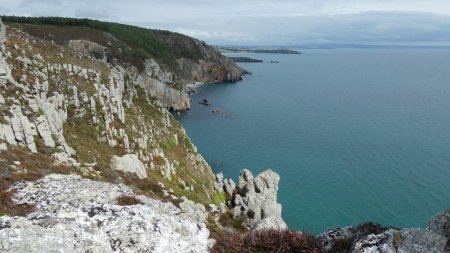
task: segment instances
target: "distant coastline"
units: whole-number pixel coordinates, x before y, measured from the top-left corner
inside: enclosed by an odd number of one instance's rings
[[[225,47],[217,47],[217,51],[218,50],[222,53],[254,53],[273,54],[301,54],[301,52],[295,51],[296,50],[284,49],[255,49],[245,48]]]
[[[259,59],[256,59],[248,57],[227,57],[230,59],[234,61],[235,62],[240,62],[257,63],[262,63],[263,61]]]

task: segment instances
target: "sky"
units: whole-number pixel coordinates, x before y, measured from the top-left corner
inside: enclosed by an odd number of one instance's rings
[[[450,46],[450,0],[226,0],[163,0],[159,1],[151,0],[0,0],[0,15],[52,16],[59,16],[95,19],[136,25],[145,27],[175,31],[203,40],[210,44],[221,45],[335,45],[343,44],[435,46]]]

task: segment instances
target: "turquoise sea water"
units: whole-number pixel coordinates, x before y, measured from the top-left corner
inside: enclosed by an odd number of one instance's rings
[[[329,227],[353,225],[366,221],[375,221],[385,225],[401,227],[425,227],[430,217],[450,207],[450,50],[362,49],[340,49],[336,50],[303,50],[301,55],[239,54],[268,61],[277,60],[280,64],[262,63],[239,63],[254,74],[237,83],[218,83],[201,86],[193,96],[192,109],[175,116],[183,125],[199,151],[213,167],[215,172],[222,171],[225,176],[236,180],[241,169],[248,168],[256,174],[270,167],[281,175],[280,188],[278,198],[283,207],[283,217],[290,228],[318,233]],[[213,107],[231,113],[231,117],[213,114]],[[213,106],[207,107],[197,103],[204,98],[209,99]]]

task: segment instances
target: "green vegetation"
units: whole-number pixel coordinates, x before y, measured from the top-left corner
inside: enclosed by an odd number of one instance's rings
[[[69,40],[80,39],[88,39],[109,48],[114,57],[141,68],[145,60],[149,58],[154,58],[159,64],[175,73],[179,72],[178,66],[175,60],[181,58],[187,58],[195,60],[203,58],[199,45],[205,46],[204,43],[200,43],[192,38],[181,34],[167,31],[147,29],[129,25],[97,21],[98,20],[54,17],[31,17],[1,16],[2,20],[26,31],[35,36],[61,43],[65,43]],[[99,30],[109,33],[114,36],[117,40],[112,40],[114,44],[108,43],[111,39],[106,35],[94,31]]]
[[[169,138],[165,141],[160,143],[161,148],[167,151],[168,151],[172,150],[176,145],[177,147],[177,145],[174,139],[173,138]]]
[[[212,200],[213,204],[218,205],[222,203],[225,203],[226,199],[225,193],[223,192],[214,192],[213,195]]]

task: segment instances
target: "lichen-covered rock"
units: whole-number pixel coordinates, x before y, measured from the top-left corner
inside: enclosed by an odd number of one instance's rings
[[[2,252],[152,252],[207,252],[209,232],[204,224],[191,221],[181,215],[179,209],[170,203],[165,203],[142,196],[134,195],[131,189],[123,185],[117,185],[93,181],[74,176],[57,175],[52,174],[34,183],[19,183],[13,189],[18,192],[14,195],[15,202],[35,204],[37,209],[25,218],[4,216],[0,217],[0,248]],[[141,201],[143,205],[123,206],[117,205],[117,197],[125,195],[135,197]]]
[[[450,209],[449,209],[444,212],[433,217],[430,221],[427,229],[444,236],[450,239]]]
[[[448,248],[450,245],[447,245],[449,239],[445,237],[432,231],[416,229],[402,229],[401,232],[401,243],[398,249],[398,253],[433,253],[450,252],[450,248]]]
[[[148,178],[145,166],[139,159],[136,155],[132,154],[128,154],[121,157],[117,156],[113,156],[112,160],[111,161],[111,168],[115,170],[119,170],[125,172],[133,173],[135,174],[140,178]]]
[[[345,227],[343,228],[332,228],[328,229],[317,237],[322,249],[326,252],[328,252],[332,249],[335,244],[344,241],[350,241],[352,240],[354,235],[354,231],[352,227]]]
[[[201,204],[196,203],[190,200],[183,196],[180,199],[181,202],[179,203],[180,209],[185,213],[182,215],[192,220],[199,222],[205,222],[208,214],[205,207]]]
[[[429,230],[413,229],[405,229],[399,230],[391,229],[379,234],[371,234],[361,240],[357,241],[352,252],[355,253],[426,253],[445,253],[450,252],[447,244],[448,242],[448,238]]]
[[[240,172],[238,194],[235,195],[233,201],[230,203],[233,210],[234,215],[238,217],[243,217],[248,225],[250,229],[269,229],[267,228],[281,229],[288,228],[281,216],[281,206],[277,201],[278,182],[280,178],[278,174],[269,169],[263,172],[256,177],[253,177],[252,173],[247,169]]]
[[[397,246],[399,236],[398,231],[392,229],[380,234],[371,234],[356,243],[352,252],[355,253],[396,253],[398,245]]]

